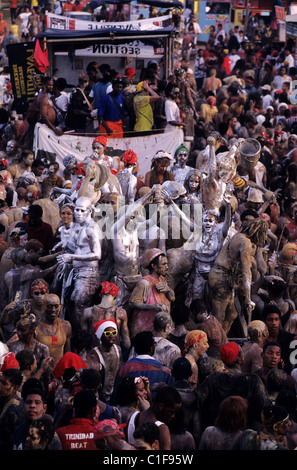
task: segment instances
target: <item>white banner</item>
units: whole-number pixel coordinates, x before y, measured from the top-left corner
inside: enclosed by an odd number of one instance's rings
[[[81,20],[60,15],[56,15],[52,13],[48,13],[46,16],[46,24],[47,28],[63,30],[92,30],[108,28],[117,28],[123,30],[154,30],[170,25],[171,14],[158,17],[134,21],[118,22],[101,22]]]
[[[170,132],[141,137],[134,137],[118,139],[110,138],[107,139],[107,146],[105,154],[113,158],[114,162],[113,168],[118,171],[122,168],[121,156],[127,149],[132,150],[137,154],[138,158],[137,176],[143,181],[146,174],[151,168],[151,160],[158,150],[164,150],[174,156],[175,151],[179,145],[183,143],[184,137],[182,129],[178,128]],[[64,168],[62,161],[67,154],[71,154],[75,156],[79,162],[83,161],[85,157],[92,153],[92,143],[95,137],[88,137],[70,134],[64,134],[59,137],[52,132],[46,125],[38,123],[35,128],[34,145],[35,156],[37,156],[37,151],[39,150],[51,153],[60,166],[60,175]]]
[[[79,49],[75,50],[75,56],[78,57],[84,56],[91,57],[89,56],[100,57],[138,57],[144,58],[163,57],[164,53],[164,48],[160,47],[156,48],[150,45],[146,45],[140,41],[136,40],[128,43],[122,44],[106,44],[100,43],[94,44],[84,49]]]

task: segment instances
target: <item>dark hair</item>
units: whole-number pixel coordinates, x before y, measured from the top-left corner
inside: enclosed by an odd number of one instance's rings
[[[239,396],[229,396],[220,403],[219,410],[217,417],[215,421],[215,425],[221,430],[225,432],[233,432],[241,430],[245,430],[247,426],[247,415],[248,403],[243,397]]]
[[[258,218],[259,216],[259,215],[256,211],[251,209],[246,209],[248,210],[243,211],[240,217],[242,223],[244,221],[245,217],[249,216],[250,215],[254,217],[254,218]]]
[[[281,316],[281,312],[277,305],[275,303],[271,302],[270,303],[265,305],[262,312],[262,317],[264,321],[265,321],[268,315],[271,314],[278,314],[280,318]]]
[[[284,389],[287,385],[288,384],[288,380],[286,372],[281,369],[274,368],[274,369],[269,370],[269,371],[266,378],[265,386],[268,392],[279,392]]]
[[[95,346],[93,337],[89,332],[82,330],[80,330],[72,335],[71,338],[71,346],[80,352],[84,350],[84,349],[89,350],[90,350]]]
[[[268,347],[275,346],[280,348],[281,350],[281,346],[278,342],[272,341],[267,341],[269,342],[265,342],[263,346],[263,354],[265,354],[265,352]]]
[[[176,380],[187,380],[192,374],[192,370],[190,361],[185,357],[180,357],[175,360],[172,366],[172,375],[175,379]]]
[[[136,428],[133,434],[133,438],[136,439],[143,439],[147,444],[152,445],[156,440],[160,441],[160,432],[159,428],[155,423],[151,422],[146,422],[136,427]]]
[[[45,391],[38,387],[36,388],[28,388],[22,395],[23,400],[26,401],[29,395],[37,395],[41,397],[43,403],[46,404],[47,400],[46,401],[46,396]]]
[[[97,402],[95,393],[91,390],[86,389],[82,390],[81,390],[75,394],[73,404],[75,412],[75,416],[78,418],[85,418],[89,412],[90,413],[96,406]]]
[[[31,390],[34,390],[36,394],[41,394],[45,401],[44,389],[42,383],[39,379],[33,377],[29,377],[24,383],[22,387],[22,390],[21,395],[24,400],[28,394],[29,391],[31,394]]]
[[[175,303],[172,307],[170,314],[173,322],[174,322],[175,326],[184,324],[184,323],[188,321],[190,316],[190,309],[183,303]]]
[[[2,375],[6,377],[11,383],[13,386],[17,386],[19,387],[22,383],[23,379],[23,375],[21,371],[19,369],[11,368],[3,371]]]
[[[44,245],[39,240],[35,239],[30,239],[26,244],[24,248],[28,253],[31,249],[32,250],[36,252],[44,249]]]
[[[189,307],[191,312],[196,314],[201,313],[208,312],[207,306],[206,302],[200,299],[193,299]]]
[[[86,389],[93,390],[98,389],[100,386],[102,381],[100,372],[95,369],[91,368],[87,368],[89,369],[83,369],[83,370],[80,377],[80,382],[82,386]]]
[[[29,206],[28,210],[28,214],[30,215],[32,214],[40,218],[42,218],[43,212],[43,210],[41,206],[37,204],[32,204],[34,205]]]
[[[289,390],[281,389],[276,397],[275,404],[279,406],[283,406],[288,412],[289,414],[293,415],[296,413],[297,405],[297,399],[296,395],[293,391]]]
[[[154,401],[154,404],[162,404],[166,407],[170,407],[176,404],[181,404],[181,398],[180,394],[176,388],[172,386],[166,385],[164,385],[157,389]]]
[[[36,167],[37,169],[40,165],[41,166],[45,167],[45,163],[40,159],[35,159],[32,164],[31,167],[32,169]]]
[[[50,81],[54,80],[53,79],[53,78],[49,76],[44,76],[46,77],[42,77],[42,84],[44,85]]]
[[[20,156],[20,160],[22,160],[30,155],[33,155],[34,157],[34,154],[32,150],[27,149],[23,149]]]
[[[282,421],[287,418],[288,414],[287,410],[282,406],[276,405],[266,405],[263,407],[262,414],[262,420],[265,425],[272,425],[278,422]]]
[[[136,334],[133,340],[133,344],[136,354],[146,354],[150,353],[151,349],[154,345],[155,343],[153,333],[150,331],[143,331],[141,332]]]
[[[67,86],[67,82],[65,78],[61,77],[62,78],[58,78],[55,83],[56,88],[60,91],[63,91]]]
[[[123,406],[130,405],[135,402],[136,398],[135,377],[133,376],[124,376],[120,381],[116,390],[115,402],[117,406],[118,405]]]
[[[23,350],[20,351],[16,353],[15,357],[19,364],[20,371],[27,370],[34,364],[34,360],[35,356],[33,352],[32,351],[23,349]]]

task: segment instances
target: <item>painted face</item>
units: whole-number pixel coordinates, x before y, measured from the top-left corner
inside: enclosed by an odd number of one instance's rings
[[[99,158],[99,157],[103,155],[104,151],[104,146],[98,142],[94,142],[92,145],[93,153],[93,155]]]
[[[208,350],[209,346],[207,337],[203,337],[205,338],[202,338],[198,344],[197,343],[196,349],[201,357],[202,356],[203,356],[206,351]]]
[[[78,203],[75,208],[74,212],[75,216],[75,219],[77,223],[82,224],[87,221],[87,220],[90,216],[90,212],[84,204],[80,203]]]
[[[46,300],[45,306],[45,310],[46,316],[49,320],[55,320],[58,316],[60,312],[60,303],[56,297],[48,297]]]
[[[48,93],[52,93],[53,89],[53,80],[51,80],[47,82],[45,86],[46,92]]]
[[[22,342],[26,342],[28,338],[29,338],[34,335],[33,334],[34,331],[30,325],[18,325],[16,326],[16,330],[19,340]]]
[[[184,166],[186,163],[188,157],[188,153],[184,151],[182,151],[178,153],[178,161],[181,166]]]
[[[203,217],[203,227],[205,230],[206,231],[210,231],[214,226],[216,222],[216,219],[214,215],[209,214],[205,214]]]
[[[197,175],[192,175],[189,180],[189,188],[191,192],[196,191],[199,186],[199,176]]]
[[[27,155],[24,159],[24,163],[29,166],[31,166],[34,160],[34,156],[31,154]]]
[[[40,290],[35,290],[37,291],[32,291],[32,297],[37,305],[42,306],[45,298],[45,294],[44,292]]]
[[[167,273],[168,269],[168,262],[167,257],[163,256],[160,256],[158,260],[157,270],[158,274],[163,276]]]
[[[7,155],[9,155],[13,153],[15,149],[16,145],[17,144],[13,141],[11,140],[9,141],[8,142],[6,147],[6,151]]]

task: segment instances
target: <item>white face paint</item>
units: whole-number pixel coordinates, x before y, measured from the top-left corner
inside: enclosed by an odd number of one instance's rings
[[[183,167],[185,165],[188,158],[188,153],[184,151],[182,151],[178,153],[178,161],[181,167]]]
[[[198,175],[194,175],[190,177],[189,182],[189,187],[191,191],[195,191],[199,186],[199,179]]]
[[[9,154],[13,153],[15,149],[15,145],[16,145],[14,141],[8,141],[6,148],[6,153]]]
[[[98,158],[102,156],[104,152],[104,146],[98,142],[94,142],[92,145],[93,152],[93,156]]]
[[[214,215],[206,214],[204,214],[203,219],[203,229],[207,232],[211,231],[214,226],[216,223],[216,219]]]
[[[91,214],[90,210],[87,207],[85,203],[79,202],[81,203],[77,203],[74,211],[76,223],[82,224],[87,221]]]

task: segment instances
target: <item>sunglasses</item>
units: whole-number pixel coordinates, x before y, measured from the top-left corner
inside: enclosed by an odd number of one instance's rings
[[[43,292],[39,292],[35,291],[34,293],[33,291],[33,295],[39,296],[40,295],[44,295],[44,293]]]
[[[104,331],[103,333],[105,337],[114,336],[118,335],[117,334],[117,331],[115,330],[111,331]]]

